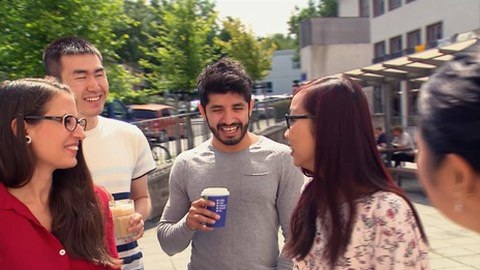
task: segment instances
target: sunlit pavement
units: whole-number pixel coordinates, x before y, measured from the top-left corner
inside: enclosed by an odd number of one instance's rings
[[[480,235],[467,230],[453,223],[447,219],[434,208],[430,204],[428,200],[424,195],[415,179],[404,180],[402,184],[404,189],[415,203],[415,206],[420,215],[430,242],[431,249],[430,256],[430,261],[431,269],[444,269],[455,270],[480,269]],[[190,253],[190,248],[171,257],[167,255],[161,250],[156,237],[155,223],[150,222],[146,225],[151,228],[147,229],[143,238],[139,241],[143,251],[145,267],[148,270],[174,270],[187,269]]]

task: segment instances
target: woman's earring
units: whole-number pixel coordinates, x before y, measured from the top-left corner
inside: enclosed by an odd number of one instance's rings
[[[456,190],[453,195],[454,197],[454,210],[456,213],[460,213],[463,212],[464,204],[463,206],[462,194],[459,186],[461,181],[460,177],[458,174],[456,177]]]
[[[30,145],[32,140],[30,136],[26,135],[25,137],[26,141],[26,144],[29,145]]]
[[[461,213],[463,210],[463,203],[461,199],[461,197],[459,193],[458,193],[454,195],[455,199],[454,206],[454,211],[457,213]]]

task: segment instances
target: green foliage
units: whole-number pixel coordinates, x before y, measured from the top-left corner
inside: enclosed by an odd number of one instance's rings
[[[156,10],[162,23],[152,23],[152,34],[148,36],[148,42],[154,46],[155,50],[150,50],[144,46],[144,51],[148,59],[140,59],[140,65],[148,72],[145,77],[149,84],[149,89],[155,92],[163,92],[167,90],[192,92],[196,85],[196,79],[202,70],[212,59],[212,40],[214,36],[215,22],[217,15],[213,10],[214,4],[208,0],[165,0],[158,4],[161,6]]]
[[[127,70],[124,65],[118,64],[110,64],[106,66],[108,73],[109,85],[110,90],[109,99],[117,98],[121,100],[130,96],[137,96],[141,93],[133,91],[133,85],[139,85],[141,82],[141,76],[136,76]]]
[[[225,30],[228,34],[230,38],[227,42],[220,39],[216,39],[216,43],[221,47],[223,52],[228,56],[241,62],[244,66],[247,72],[251,77],[255,81],[263,79],[267,75],[270,70],[273,51],[276,49],[276,45],[271,42],[269,38],[258,40],[254,35],[253,31],[247,27],[238,19],[228,18],[222,22]]]
[[[281,49],[291,48],[291,38],[278,35],[264,39],[256,39],[251,30],[247,29],[237,20],[231,20],[221,28],[216,22],[217,15],[214,11],[215,4],[212,0],[36,0],[23,0],[19,1],[0,1],[0,79],[14,79],[24,77],[43,77],[42,51],[48,43],[58,38],[70,35],[76,35],[88,40],[99,48],[103,55],[109,78],[111,97],[126,101],[130,100],[140,102],[158,98],[157,94],[167,90],[174,91],[192,92],[196,85],[196,77],[206,65],[226,55],[239,60],[243,63],[254,80],[262,79],[269,71],[272,52],[276,46]]]
[[[155,2],[151,1],[151,5],[148,4],[146,0],[124,0],[124,4],[125,14],[130,18],[131,22],[127,27],[114,30],[117,36],[126,36],[128,37],[116,51],[122,62],[128,64],[131,68],[138,69],[140,68],[138,60],[142,58],[146,58],[146,54],[141,48],[142,46],[151,50],[154,48],[148,44],[148,36],[152,34],[151,24],[154,23],[161,24],[161,19],[157,16],[156,11]]]
[[[14,79],[22,77],[44,77],[44,71],[42,60],[42,51],[48,43],[63,36],[76,35],[88,40],[100,49],[104,57],[105,65],[111,69],[110,79],[113,83],[112,92],[125,92],[131,89],[127,79],[131,78],[124,69],[112,68],[118,58],[115,51],[125,40],[128,36],[116,36],[112,30],[126,27],[131,21],[124,13],[122,0],[106,0],[102,1],[90,0],[65,0],[61,1],[53,0],[24,0],[20,1],[0,1],[0,40],[0,73],[1,79]]]
[[[279,33],[278,33],[269,37],[269,38],[273,44],[275,44],[277,50],[282,50],[295,49],[295,39],[294,39],[290,36],[284,36],[283,34]]]

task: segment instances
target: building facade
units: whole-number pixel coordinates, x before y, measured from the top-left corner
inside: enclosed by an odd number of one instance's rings
[[[261,81],[256,83],[256,94],[277,95],[288,94],[292,94],[292,85],[300,82],[302,78],[301,77],[300,62],[294,60],[295,50],[278,50],[274,52],[272,58],[271,70],[268,76]]]
[[[301,62],[302,72],[307,80],[318,77],[346,72],[350,70],[367,66],[432,48],[438,47],[476,35],[480,26],[480,1],[476,0],[338,0],[338,18],[315,18],[304,21],[301,25]],[[391,103],[392,123],[406,127],[415,125],[416,105],[416,99],[420,83],[409,81],[399,81],[390,86],[392,90]],[[374,118],[383,115],[386,103],[381,86],[364,87]],[[318,44],[328,43],[324,33],[333,33],[340,35],[351,35],[349,42],[329,43],[327,49],[319,49]],[[344,31],[344,25],[350,22],[350,31]],[[339,63],[335,63],[331,58],[336,58]],[[329,20],[336,24],[324,23]],[[335,52],[334,48],[340,49]],[[357,57],[352,55],[353,51]]]

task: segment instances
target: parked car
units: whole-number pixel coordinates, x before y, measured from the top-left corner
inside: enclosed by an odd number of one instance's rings
[[[135,105],[130,105],[130,110],[133,116],[136,120],[135,124],[142,130],[148,139],[163,142],[168,140],[172,140],[176,138],[176,131],[175,127],[177,119],[176,118],[177,113],[172,106],[161,104],[137,104]],[[183,119],[179,117],[180,133],[180,137],[185,137],[185,131]]]
[[[135,119],[132,114],[132,113],[128,107],[122,102],[120,100],[114,99],[114,100],[106,102],[104,106],[103,110],[101,114],[103,117],[115,119],[128,122],[132,122],[136,120]]]

